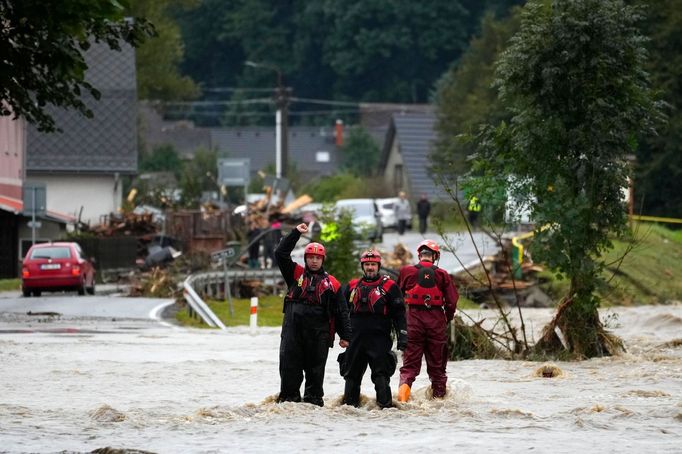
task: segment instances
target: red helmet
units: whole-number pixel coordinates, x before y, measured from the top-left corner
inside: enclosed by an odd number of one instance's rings
[[[437,243],[431,240],[426,240],[422,241],[417,247],[417,254],[419,254],[420,250],[425,248],[431,250],[434,254],[434,259],[436,260],[440,257],[439,247]]]
[[[360,258],[360,263],[369,263],[367,262],[376,263],[381,263],[381,256],[379,252],[375,250],[369,250],[364,252],[363,252]]]
[[[324,257],[322,258],[326,257],[326,252],[324,247],[322,244],[315,242],[310,242],[305,248],[304,253],[304,257],[307,255],[318,255]]]

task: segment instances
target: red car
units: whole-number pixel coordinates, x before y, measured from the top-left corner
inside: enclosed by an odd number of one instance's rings
[[[86,291],[91,295],[95,293],[95,277],[96,271],[91,260],[85,258],[82,250],[76,242],[55,242],[36,244],[30,248],[23,261],[22,274],[22,292],[25,297],[33,295],[40,296],[42,291],[77,290],[79,295],[83,295]]]

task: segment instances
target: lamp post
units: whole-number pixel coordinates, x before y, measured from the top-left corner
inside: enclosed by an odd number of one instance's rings
[[[277,108],[276,115],[276,178],[286,177],[288,162],[288,114],[289,90],[283,84],[283,77],[282,72],[278,66],[269,64],[253,62],[247,60],[244,65],[256,68],[263,68],[272,70],[277,73],[277,89],[275,99]]]

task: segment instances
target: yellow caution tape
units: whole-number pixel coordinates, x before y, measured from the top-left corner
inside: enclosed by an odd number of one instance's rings
[[[633,215],[632,218],[633,220],[644,221],[656,222],[669,223],[678,223],[682,224],[682,219],[663,217],[648,216],[640,215]]]

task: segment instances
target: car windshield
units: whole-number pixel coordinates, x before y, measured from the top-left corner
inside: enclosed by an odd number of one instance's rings
[[[374,216],[374,207],[372,203],[340,203],[336,206],[340,209],[344,209],[353,210],[356,216]]]
[[[393,202],[387,202],[382,204],[382,208],[385,209],[389,210],[393,209]]]
[[[31,259],[56,259],[71,258],[71,251],[69,247],[50,247],[48,248],[38,248],[33,250],[31,254]]]

